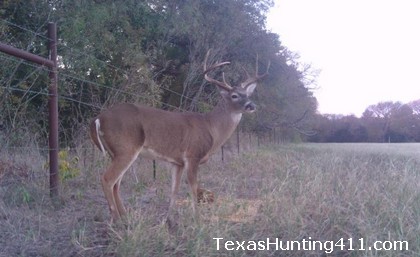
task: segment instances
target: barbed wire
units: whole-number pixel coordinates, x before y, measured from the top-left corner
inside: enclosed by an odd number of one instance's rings
[[[69,54],[74,57],[77,55],[73,53],[74,51],[78,52],[80,56],[88,56],[105,65],[115,70],[125,76],[129,76],[129,73],[125,70],[117,66],[111,64],[106,61],[102,60],[91,54],[81,50],[73,48],[59,41],[59,45],[70,50],[71,51]],[[169,88],[163,87],[158,87],[161,89],[176,95],[182,98],[192,101],[200,103],[204,105],[211,106],[210,104],[202,101],[198,101],[197,99],[194,99],[183,94],[175,91]],[[180,109],[179,107],[176,109]]]
[[[169,104],[144,94],[138,94],[127,91],[123,89],[105,85],[79,76],[79,75],[70,74],[68,69],[59,69],[59,82],[66,84],[66,83],[70,83],[65,79],[69,79],[97,87],[105,88],[111,90],[128,95],[138,97],[156,102],[162,106],[164,106],[181,111],[185,111],[182,108]],[[121,68],[100,59],[88,52],[73,48],[59,41],[59,46],[69,50],[66,52],[70,57],[87,56],[118,72],[124,76],[128,76],[130,74]],[[51,70],[44,66],[37,65],[30,62],[3,54],[0,54],[1,59],[10,61],[32,67],[38,70],[49,71]],[[2,88],[6,90],[28,93],[39,95],[49,96],[50,94],[45,90],[38,91],[34,90],[8,86],[0,86]],[[58,97],[64,100],[80,104],[98,109],[102,109],[102,106],[76,99],[70,95],[59,94]],[[25,31],[31,33],[44,39],[49,40],[48,37],[39,33],[4,19],[0,19],[2,22]],[[185,99],[211,106],[210,104],[186,96],[169,88],[164,87],[160,87],[161,90],[164,90]]]
[[[121,93],[132,96],[138,97],[149,100],[155,101],[164,106],[182,111],[184,111],[179,107],[175,106],[161,101],[153,98],[154,97],[146,96],[141,94],[137,94],[124,90],[120,88],[116,88],[111,86],[104,85],[100,83],[78,77],[76,76],[61,72],[66,70],[59,70],[59,81],[65,83],[69,83],[66,81],[64,81],[62,77],[70,78],[70,79],[79,81],[80,82],[92,85],[99,87],[106,88]],[[0,58],[23,64],[33,68],[48,71],[50,70],[46,67],[35,64],[25,61],[22,61],[22,59],[11,57],[1,54]],[[80,101],[70,97],[60,95],[65,99],[71,101],[80,103],[89,106],[101,109],[101,107],[85,102]],[[10,87],[0,86],[1,88],[8,89],[14,91],[27,92],[34,93],[43,92],[41,91],[30,91],[14,87]],[[49,95],[47,92],[45,95]]]
[[[42,38],[47,40],[50,41],[50,38],[46,36],[43,34],[41,34],[30,29],[29,29],[17,24],[2,18],[0,18],[0,21],[9,25],[20,29],[25,31]]]
[[[150,100],[155,101],[167,107],[175,109],[182,110],[182,109],[176,106],[165,103],[154,98],[139,94],[132,93],[127,91],[120,88],[116,88],[111,86],[104,85],[100,83],[85,79],[81,78],[77,76],[66,73],[64,73],[69,71],[63,70],[59,69],[59,81],[62,81],[63,83],[67,83],[67,81],[64,81],[62,77],[71,78],[72,80],[76,80],[80,82],[92,85],[99,87],[105,88],[119,92],[128,95]],[[47,67],[38,65],[18,58],[12,57],[8,57],[10,56],[1,53],[0,58],[22,64],[37,69],[47,71],[51,71]],[[1,86],[2,88],[25,92],[25,90],[17,88],[7,87]],[[75,99],[72,99],[76,102],[82,103],[85,105],[91,106],[97,108],[101,108],[99,107],[85,102],[81,102]],[[71,100],[71,97],[66,97],[66,100]]]
[[[91,54],[87,52],[67,45],[59,40],[58,45],[69,50],[68,54],[72,56],[77,56],[73,53],[76,52],[81,56],[88,56],[105,65],[119,72],[123,75],[128,76],[128,72],[121,68],[102,60]],[[9,25],[23,30],[32,34],[40,37],[44,39],[51,40],[46,36],[34,31],[12,22],[4,19],[0,19],[3,22]],[[164,90],[185,99],[208,106],[212,106],[211,104],[192,98],[168,88],[164,87],[160,87],[160,89]],[[183,110],[182,108],[175,106],[153,99],[153,101],[157,101],[164,106],[179,110]],[[99,86],[101,84],[84,79],[78,78],[79,81],[88,82],[91,84],[95,84]],[[122,92],[128,94],[135,96],[139,96],[145,99],[150,99],[152,98],[127,92]],[[36,67],[36,65],[29,65],[33,67]],[[110,87],[110,88],[114,90],[116,88]],[[8,58],[6,59],[12,60],[12,58]],[[44,68],[48,70],[45,66]]]
[[[29,66],[33,68],[42,70],[48,72],[51,70],[46,66],[38,65],[20,58],[8,55],[1,52],[0,53],[0,58],[3,59],[17,63],[23,64]]]
[[[106,85],[84,78],[79,75],[71,74],[71,69],[67,69],[63,66],[58,68],[59,75],[57,80],[65,85],[72,82],[70,81],[66,81],[67,78],[80,83],[97,87],[104,88],[128,95],[150,100],[158,103],[164,106],[182,111],[186,111],[181,108],[164,102],[146,94],[138,94],[130,92],[121,88]],[[100,59],[90,53],[71,47],[60,41],[58,41],[58,46],[68,49],[67,53],[69,58],[76,56],[78,58],[77,54],[80,56],[91,58],[120,73],[126,78],[130,75],[127,71],[108,62]],[[37,95],[50,96],[47,87],[44,88],[38,91],[31,89],[35,82],[34,81],[29,89],[24,89],[13,86],[0,86],[0,88],[11,91],[24,92],[24,97],[29,93],[34,95],[27,98],[20,98],[25,99],[25,103],[32,101]],[[4,60],[8,60],[35,68],[36,69],[20,81],[17,85],[23,84],[31,75],[37,71],[50,71],[50,69],[44,66],[37,65],[19,58],[12,57],[1,54],[0,58]],[[91,102],[85,102],[79,99],[75,99],[72,95],[67,95],[59,93],[57,98],[67,101],[91,107],[97,109],[102,109],[102,106],[99,106]],[[198,100],[199,98],[192,98],[168,88],[160,86],[160,89],[175,95],[181,97],[181,104],[183,99],[189,100],[195,103],[200,103],[207,106],[212,106],[211,104]],[[49,37],[4,19],[0,19],[3,22],[11,26],[13,26],[43,39],[50,41]],[[22,150],[31,149],[37,149],[42,155],[53,148],[48,147],[25,146],[7,146],[6,149],[18,149]],[[90,150],[94,148],[92,144],[91,147],[59,147],[53,150]],[[239,133],[238,135],[238,153],[239,151]],[[42,177],[46,177],[46,174],[41,173]],[[15,74],[11,73],[10,77],[12,78]],[[222,161],[223,159],[223,149],[222,151]],[[43,169],[47,166],[44,164]],[[48,158],[46,158],[47,162],[48,164]]]
[[[34,94],[41,95],[49,96],[50,94],[44,90],[40,91],[36,91],[27,89],[23,89],[14,87],[7,86],[9,87],[4,86],[0,86],[0,88],[6,89],[7,90],[14,91],[25,92]]]
[[[182,109],[176,106],[166,103],[163,102],[152,97],[141,94],[137,94],[130,92],[127,91],[120,88],[116,88],[111,86],[104,85],[96,82],[80,78],[69,74],[61,73],[60,74],[59,80],[63,81],[62,77],[70,78],[84,83],[93,85],[99,87],[105,88],[108,89],[131,96],[139,97],[145,99],[157,102],[167,107],[168,107],[182,111]]]

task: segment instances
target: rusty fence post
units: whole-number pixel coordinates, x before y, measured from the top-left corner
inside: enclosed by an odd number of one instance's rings
[[[237,147],[237,153],[239,156],[240,152],[240,134],[239,136],[240,132],[240,128],[238,125],[236,133]]]
[[[48,102],[49,110],[49,149],[50,171],[50,196],[53,198],[58,197],[59,193],[59,189],[58,156],[59,147],[58,140],[58,93],[57,86],[58,82],[57,65],[57,28],[55,23],[50,22],[48,25],[49,49],[49,58],[53,63],[52,67],[50,67],[49,78],[50,78],[49,95],[49,104]]]

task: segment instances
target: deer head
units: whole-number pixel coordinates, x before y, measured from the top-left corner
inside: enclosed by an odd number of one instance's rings
[[[258,72],[258,54],[256,60],[256,68],[254,76],[250,76],[248,72],[244,68],[244,70],[248,78],[237,86],[232,86],[226,81],[224,73],[222,73],[223,81],[219,81],[209,76],[208,73],[218,67],[225,65],[230,64],[230,62],[217,63],[207,68],[207,63],[210,52],[210,49],[206,55],[204,63],[204,76],[207,81],[218,86],[221,94],[224,100],[225,104],[228,104],[228,108],[235,112],[244,113],[251,113],[256,110],[256,106],[249,98],[255,90],[258,80],[260,80],[268,75],[268,71],[270,64],[268,62],[266,73],[259,75]]]

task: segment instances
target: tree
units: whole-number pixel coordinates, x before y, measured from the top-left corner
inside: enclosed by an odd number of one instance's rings
[[[375,141],[384,142],[389,141],[391,116],[392,112],[400,107],[402,103],[396,102],[392,102],[381,102],[375,105],[372,105],[367,108],[363,114],[363,116],[367,121],[373,123],[369,127],[374,129],[370,131],[371,135],[369,136],[375,139]]]
[[[317,134],[309,139],[314,142],[419,142],[420,117],[416,113],[411,106],[416,106],[412,103],[406,104],[402,104],[398,102],[382,102],[375,105],[371,105],[366,109],[361,119],[354,116],[330,115],[318,115],[315,124]]]
[[[416,134],[415,117],[412,109],[408,104],[403,104],[398,108],[394,109],[391,114],[389,130],[388,135],[389,141],[394,142],[412,142],[415,138]]]
[[[233,85],[242,80],[246,70],[250,74],[255,68],[257,55],[260,71],[265,70],[270,60],[271,64],[268,78],[257,88],[256,97],[259,107],[258,116],[244,119],[245,130],[254,131],[263,126],[270,129],[279,128],[287,135],[310,129],[310,121],[316,111],[316,100],[309,89],[313,80],[309,67],[299,64],[297,57],[281,44],[278,36],[265,29],[266,12],[273,4],[273,0],[220,0],[210,1],[188,0],[117,0],[88,1],[54,0],[35,0],[31,1],[2,1],[0,9],[4,19],[29,29],[29,37],[18,27],[1,26],[2,40],[18,47],[29,49],[35,53],[46,54],[45,38],[36,36],[30,31],[45,35],[45,25],[49,20],[58,21],[60,72],[59,80],[61,137],[70,142],[91,116],[98,111],[94,106],[101,108],[121,101],[141,103],[167,109],[180,108],[184,110],[205,111],[218,100],[216,90],[202,79],[202,62],[208,49],[213,49],[208,61],[229,60],[233,63],[224,69],[226,80]],[[40,91],[45,90],[45,82],[41,79],[31,82],[27,75],[32,71],[11,64],[0,68],[7,77],[13,77],[14,84],[9,80],[1,80],[3,88],[8,81],[9,88],[23,86],[22,80],[28,82],[31,88]],[[27,107],[19,109],[22,114],[43,110],[45,105],[41,96],[35,102],[29,93],[26,99],[17,93],[4,92],[8,96],[0,103],[7,113],[16,113],[16,99],[25,103]],[[45,123],[40,117],[39,126],[46,127]]]

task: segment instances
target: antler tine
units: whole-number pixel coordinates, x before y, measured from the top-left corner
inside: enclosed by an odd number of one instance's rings
[[[207,75],[211,71],[218,67],[228,64],[230,64],[230,62],[225,62],[217,63],[207,68],[207,60],[210,53],[210,50],[208,50],[204,62],[204,77],[208,82],[213,83],[227,90],[232,90],[233,88],[225,81],[224,72],[223,75],[223,82],[216,80]]]
[[[260,75],[256,75],[257,80],[261,79],[268,75],[270,73],[268,73],[271,63],[271,61],[268,61],[266,70],[264,74]],[[258,74],[257,72],[256,74]],[[258,70],[257,71],[258,73]]]
[[[271,63],[272,62],[268,61],[267,66],[267,68],[264,74],[258,75],[259,65],[258,59],[258,55],[257,53],[256,61],[256,65],[255,76],[251,78],[248,73],[247,71],[248,79],[240,85],[244,88],[253,83],[267,76],[268,75],[268,71],[270,67]]]
[[[230,86],[226,81],[225,77],[225,73],[223,72],[222,71],[223,83],[225,83],[225,84]]]
[[[247,79],[251,78],[251,77],[248,72],[244,67],[244,66],[241,65],[242,70],[243,70],[247,77]]]
[[[257,52],[256,57],[256,63],[255,68],[256,66],[255,70],[256,68],[255,73],[255,77],[258,77],[259,65],[259,61],[258,63],[259,56]]]

